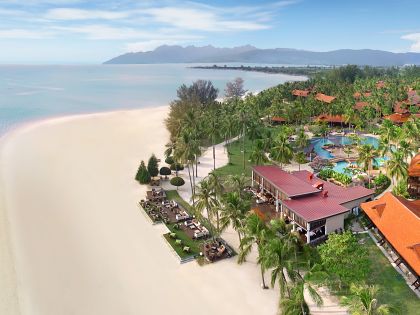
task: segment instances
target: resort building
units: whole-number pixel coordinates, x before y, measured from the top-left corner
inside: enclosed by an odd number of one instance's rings
[[[331,103],[336,99],[336,97],[323,94],[324,93],[317,93],[315,97],[316,100],[326,103],[330,104]]]
[[[374,191],[360,186],[350,187],[342,187],[327,181],[321,180],[308,171],[297,171],[289,173],[276,166],[254,166],[252,172],[252,182],[253,192],[257,198],[254,211],[269,217],[282,217],[301,233],[302,238],[308,243],[316,244],[325,240],[328,234],[344,229],[344,218],[351,212],[358,213],[360,204],[373,199]]]
[[[365,107],[369,107],[369,103],[368,102],[364,102],[360,101],[361,102],[356,102],[355,106],[354,104],[354,109],[359,110],[357,111],[362,111]]]
[[[345,123],[345,118],[341,115],[336,115],[322,114],[317,117],[316,116],[316,121],[319,122],[326,122],[332,124],[341,124]]]
[[[408,191],[409,193],[413,198],[420,199],[420,153],[418,153],[411,161],[408,171]]]
[[[383,245],[387,243],[391,249],[394,263],[402,269],[400,264],[404,264],[408,270],[414,276],[412,284],[417,290],[420,286],[420,200],[414,201],[409,201],[403,198],[394,196],[391,192],[386,192],[381,198],[361,205],[362,209],[371,221],[375,230],[380,236],[379,245]]]
[[[278,116],[274,116],[272,117],[271,118],[271,123],[274,125],[276,125],[284,123],[287,121],[284,117]]]
[[[310,92],[310,90],[300,90],[296,89],[292,91],[292,95],[293,95],[297,97],[305,97],[305,98],[309,96]]]

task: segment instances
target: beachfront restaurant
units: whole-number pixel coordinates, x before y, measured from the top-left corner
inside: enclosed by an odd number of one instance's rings
[[[293,229],[299,232],[303,240],[307,243],[316,244],[325,240],[328,234],[342,231],[344,227],[344,218],[352,212],[358,213],[360,203],[372,200],[375,191],[360,186],[350,187],[342,187],[318,178],[312,173],[308,171],[301,171],[287,172],[276,166],[254,166],[252,170],[252,191],[255,197],[254,212],[264,215],[268,218],[284,218],[286,222],[293,225]]]
[[[383,196],[376,200],[362,204],[361,207],[371,222],[370,227],[372,227],[379,236],[378,244],[389,249],[388,253],[395,265],[401,269],[408,277],[413,288],[418,290],[420,287],[420,200],[410,201],[401,197],[397,197],[390,192],[386,192]]]

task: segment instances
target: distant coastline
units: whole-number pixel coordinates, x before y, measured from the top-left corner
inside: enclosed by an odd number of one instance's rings
[[[211,66],[194,66],[189,68],[197,69],[220,70],[235,70],[242,71],[259,72],[271,74],[281,74],[296,75],[313,76],[317,74],[328,71],[333,68],[329,66],[294,66],[290,67],[284,66],[231,66],[224,65],[224,66],[213,65]]]

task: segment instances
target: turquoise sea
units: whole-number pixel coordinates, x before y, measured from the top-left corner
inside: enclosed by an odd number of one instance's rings
[[[277,74],[268,74],[253,72],[221,70],[190,69],[191,64],[156,64],[154,65],[103,65],[81,66],[0,66],[0,134],[4,134],[8,130],[20,124],[30,121],[51,117],[64,115],[149,107],[166,105],[172,100],[176,98],[176,90],[182,83],[189,84],[198,79],[211,80],[220,91],[222,97],[226,82],[230,81],[239,76],[245,80],[245,88],[254,92],[291,80],[304,80],[306,77]]]

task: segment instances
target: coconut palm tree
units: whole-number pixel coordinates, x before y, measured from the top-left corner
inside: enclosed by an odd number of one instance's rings
[[[205,131],[211,140],[213,154],[212,152],[213,158],[213,170],[215,170],[216,169],[215,165],[216,161],[215,151],[215,147],[217,139],[220,135],[220,127],[218,114],[216,110],[210,110],[206,118],[207,122],[207,127]]]
[[[399,142],[399,150],[403,156],[405,162],[408,162],[408,158],[410,158],[414,155],[415,149],[408,141],[402,140],[400,141]]]
[[[301,169],[301,164],[303,164],[307,163],[307,161],[305,153],[302,151],[298,152],[294,155],[295,162],[296,161],[298,164],[298,168],[300,172]]]
[[[364,166],[364,169],[367,169],[368,175],[369,186],[370,188],[371,181],[371,177],[370,175],[372,167],[373,162],[376,155],[376,151],[372,145],[368,144],[364,144],[358,148],[359,153],[359,157],[358,162]]]
[[[264,222],[254,212],[246,217],[243,233],[243,238],[241,239],[239,255],[238,256],[238,263],[241,264],[245,262],[247,257],[250,253],[254,244],[256,244],[258,252],[258,261],[261,262],[266,260],[263,257],[265,253],[263,249],[266,243],[273,237],[272,230],[268,229],[268,228]],[[260,266],[262,281],[262,285],[263,289],[267,288],[265,283],[264,274],[266,269],[264,264],[260,262]]]
[[[198,216],[202,216],[202,214],[205,210],[210,227],[212,226],[212,222],[213,216],[215,209],[218,205],[216,197],[215,192],[211,186],[211,184],[208,179],[203,179],[199,184],[196,191],[193,196],[196,200],[194,208]],[[217,226],[217,232],[219,229]],[[216,233],[212,233],[213,236]]]
[[[295,142],[297,147],[301,150],[302,150],[308,145],[309,141],[309,139],[307,135],[305,134],[304,129],[300,128],[297,134],[297,137]]]
[[[260,139],[256,141],[252,153],[251,151],[250,158],[251,162],[257,165],[260,165],[265,163],[268,162],[268,159],[265,152],[265,144],[263,140]]]
[[[386,163],[386,167],[387,173],[391,178],[394,185],[395,184],[394,179],[394,178],[398,181],[403,178],[406,178],[408,173],[408,165],[406,161],[405,163],[404,157],[401,151],[393,151],[391,157]]]
[[[280,167],[283,168],[283,164],[288,163],[289,163],[293,156],[293,151],[288,139],[288,137],[284,132],[280,132],[275,139],[275,142],[270,154],[271,158],[279,162],[280,162]]]
[[[389,146],[388,151],[391,151],[391,140],[395,138],[396,134],[396,130],[395,127],[392,122],[386,119],[386,120],[383,121],[381,127],[380,125],[379,133],[381,136],[381,137],[386,139],[386,142],[388,145]]]
[[[352,284],[350,288],[351,296],[343,298],[343,304],[348,306],[352,314],[359,315],[379,315],[398,314],[399,310],[386,304],[379,304],[377,297],[378,292],[378,288],[374,286],[358,285]]]
[[[246,199],[242,199],[240,195],[236,192],[229,192],[223,196],[222,201],[221,214],[220,219],[222,231],[230,225],[235,229],[238,234],[239,244],[240,244],[242,239],[241,236],[244,230],[244,223],[246,215],[250,208],[250,203]]]

